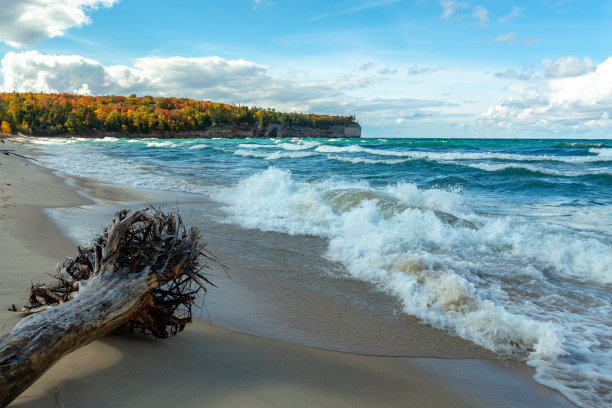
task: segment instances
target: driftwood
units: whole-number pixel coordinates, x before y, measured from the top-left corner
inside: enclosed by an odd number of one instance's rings
[[[122,210],[116,213],[111,225],[89,245],[77,247],[78,255],[67,259],[57,267],[54,285],[32,285],[28,305],[18,309],[13,305],[12,310],[22,312],[26,315],[11,332],[0,337],[0,407],[6,406],[63,356],[121,327],[142,331],[163,338],[177,334],[191,321],[193,304],[199,291],[213,285],[203,272],[208,268],[206,262],[211,261],[225,269],[212,254],[205,250],[196,228],[186,229],[179,215],[149,208],[137,211]]]
[[[9,156],[11,155],[27,159],[35,161],[38,161],[34,158],[25,156],[14,152],[14,150],[0,149],[0,154],[5,154],[3,155]],[[4,141],[0,139],[2,142],[3,144],[4,142]]]

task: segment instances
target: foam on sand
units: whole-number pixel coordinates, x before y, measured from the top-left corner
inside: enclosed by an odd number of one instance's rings
[[[476,214],[464,204],[460,194],[437,189],[420,189],[410,183],[401,183],[373,189],[368,183],[328,180],[308,183],[294,179],[290,172],[271,167],[245,179],[215,196],[227,204],[233,221],[245,227],[296,234],[318,235],[329,239],[327,257],[344,265],[350,278],[369,282],[376,288],[397,297],[402,303],[404,312],[416,316],[422,321],[460,336],[505,356],[526,360],[537,369],[540,381],[563,391],[568,398],[581,403],[593,397],[593,391],[605,384],[612,369],[607,347],[600,339],[612,342],[608,316],[612,310],[608,297],[589,287],[612,283],[612,255],[605,237],[516,217],[493,217]],[[592,357],[586,360],[575,350],[587,350]],[[561,374],[566,369],[572,369],[572,378]],[[564,284],[569,279],[577,284],[571,288]]]

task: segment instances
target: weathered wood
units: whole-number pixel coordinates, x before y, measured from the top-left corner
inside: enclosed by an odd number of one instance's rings
[[[90,245],[78,247],[78,257],[68,259],[57,267],[56,282],[52,285],[32,285],[30,304],[17,310],[29,315],[21,320],[11,332],[0,337],[0,406],[6,406],[63,356],[124,325],[150,333],[158,337],[167,337],[180,332],[191,319],[191,308],[197,293],[208,281],[202,271],[208,266],[201,259],[217,262],[201,245],[198,229],[187,230],[176,213],[165,214],[152,208],[138,211],[122,210],[116,214],[111,225]]]
[[[3,155],[9,156],[11,155],[27,159],[35,161],[37,160],[34,158],[25,156],[17,153],[13,150],[4,149],[0,149],[0,154],[5,154]],[[4,143],[3,139],[2,142],[3,143]]]

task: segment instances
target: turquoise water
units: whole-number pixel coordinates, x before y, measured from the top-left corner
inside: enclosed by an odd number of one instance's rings
[[[500,357],[521,360],[536,368],[536,380],[559,390],[572,401],[583,406],[602,406],[611,403],[612,367],[612,141],[558,140],[339,139],[163,140],[159,139],[40,139],[36,142],[48,153],[43,159],[48,166],[72,174],[143,188],[203,194],[221,204],[231,224],[256,231],[274,231],[295,236],[312,235],[327,241],[326,259],[343,266],[345,279],[366,282],[372,290],[386,293],[401,303],[401,312],[498,353]]]

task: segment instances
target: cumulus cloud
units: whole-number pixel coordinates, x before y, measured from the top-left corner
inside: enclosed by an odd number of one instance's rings
[[[29,47],[46,38],[60,36],[68,29],[72,27],[78,27],[91,22],[89,15],[91,11],[101,7],[110,7],[120,0],[0,0],[0,40],[13,47]]]
[[[331,82],[300,82],[273,76],[266,66],[243,60],[228,60],[218,57],[189,58],[177,57],[166,58],[150,57],[137,59],[133,66],[119,65],[105,66],[97,61],[76,55],[45,55],[35,51],[18,53],[8,52],[2,61],[2,71],[4,78],[3,88],[8,91],[77,92],[83,88],[94,94],[127,94],[131,93],[167,96],[183,96],[248,104],[276,105],[281,104],[292,109],[308,109],[308,105],[323,96],[334,97],[349,89],[365,85],[368,80],[360,76]]]
[[[594,71],[596,67],[590,58],[586,57],[581,61],[579,58],[572,56],[565,56],[567,57],[562,57],[554,61],[547,59],[543,59],[542,63],[545,69],[546,78],[558,78],[578,76],[583,75],[586,73]]]
[[[137,59],[132,66],[120,65],[106,66],[97,61],[76,55],[45,55],[35,51],[7,53],[1,62],[1,72],[5,78],[1,88],[5,91],[65,92],[97,95],[101,94],[171,96],[187,97],[253,106],[274,107],[284,111],[313,112],[335,114],[355,114],[374,123],[384,123],[399,117],[422,117],[420,109],[443,106],[444,102],[416,99],[364,99],[350,96],[350,91],[369,85],[377,80],[362,76],[346,77],[331,81],[300,81],[272,75],[268,67],[245,60],[229,60],[218,57],[189,58],[177,57],[164,58],[150,57]]]
[[[609,118],[612,113],[612,56],[593,69],[588,68],[590,60],[584,59],[575,70],[577,58],[565,57],[553,62],[543,62],[547,77],[539,80],[517,84],[508,88],[516,95],[499,104],[491,107],[480,118],[480,124],[505,128],[512,130],[565,132],[570,131],[583,131],[593,129],[612,129],[612,124]]]

